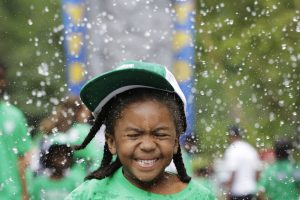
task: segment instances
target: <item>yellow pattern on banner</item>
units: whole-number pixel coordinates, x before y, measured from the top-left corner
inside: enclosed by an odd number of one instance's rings
[[[85,73],[85,69],[83,68],[85,68],[83,63],[75,62],[73,63],[71,63],[69,67],[70,67],[70,82],[74,84],[77,84],[84,80]]]
[[[191,45],[192,43],[192,38],[191,34],[185,32],[179,31],[175,33],[173,40],[173,50],[176,52],[180,50],[182,50],[182,48],[188,45]]]
[[[180,81],[185,81],[189,80],[192,76],[193,71],[192,70],[190,64],[186,62],[181,60],[182,61],[176,61],[173,66],[173,68],[174,74],[177,80]]]
[[[69,35],[67,39],[68,49],[71,55],[74,56],[78,56],[82,46],[83,46],[82,34],[80,33],[73,33]]]
[[[84,6],[82,5],[75,4],[69,3],[65,5],[64,4],[64,8],[66,12],[70,17],[73,24],[78,25],[82,21],[84,13]]]
[[[177,22],[181,24],[183,24],[188,20],[188,16],[191,11],[193,11],[193,5],[189,0],[188,2],[182,3],[179,4],[175,6],[175,11],[177,18]]]

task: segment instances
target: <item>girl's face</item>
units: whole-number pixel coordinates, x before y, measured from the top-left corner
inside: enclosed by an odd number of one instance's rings
[[[114,134],[108,134],[107,137],[109,148],[112,154],[117,154],[123,166],[124,176],[131,182],[136,185],[140,183],[150,183],[160,178],[164,173],[165,168],[169,165],[178,148],[178,135],[177,137],[174,121],[167,106],[154,100],[150,100],[148,101],[143,101],[130,104],[124,108],[121,114],[121,118],[116,121],[116,125],[114,129]]]

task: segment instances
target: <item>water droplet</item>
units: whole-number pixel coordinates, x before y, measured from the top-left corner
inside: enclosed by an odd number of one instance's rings
[[[33,23],[31,19],[30,20],[29,18],[28,23],[30,26],[34,24]]]

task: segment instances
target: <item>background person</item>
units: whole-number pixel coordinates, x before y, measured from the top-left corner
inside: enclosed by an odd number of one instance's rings
[[[242,139],[242,133],[238,125],[233,125],[229,130],[229,141],[230,145],[226,150],[224,156],[224,161],[225,167],[229,175],[227,182],[225,183],[228,193],[227,197],[231,200],[248,200],[252,199],[255,193],[256,188],[256,184],[261,168],[261,164],[259,156],[255,148],[248,143]]]
[[[1,157],[0,166],[0,199],[23,199],[27,199],[28,197],[27,188],[25,178],[25,170],[27,166],[29,158],[29,152],[31,141],[30,136],[28,132],[26,119],[21,111],[16,107],[10,104],[6,101],[4,99],[6,84],[6,69],[3,63],[0,63],[0,94],[1,98],[0,103],[0,159]]]
[[[81,101],[79,97],[71,96],[67,96],[64,101],[61,102],[56,106],[54,108],[51,115],[42,120],[39,127],[40,131],[34,138],[34,145],[32,145],[32,150],[34,153],[31,160],[31,169],[34,173],[38,175],[43,173],[44,169],[38,161],[39,159],[41,144],[50,137],[57,134],[59,132],[62,134],[66,134],[69,139],[69,143],[73,145],[80,144],[84,139],[88,133],[91,127],[89,123],[91,119],[91,113]],[[98,165],[102,157],[103,152],[99,147],[99,138],[96,139],[85,149],[74,153],[74,157],[75,163],[72,167],[72,170],[77,171],[76,173],[77,175],[80,170],[83,175],[85,175],[98,167]]]
[[[276,161],[264,170],[261,175],[258,184],[258,195],[260,199],[283,200],[295,200],[299,199],[300,167],[292,161],[290,156],[293,148],[291,140],[281,138],[283,139],[276,140],[274,145]]]
[[[31,200],[38,200],[42,199],[47,200],[57,200],[65,198],[81,181],[76,180],[81,178],[75,174],[70,172],[71,167],[74,163],[73,155],[73,151],[68,143],[68,139],[64,133],[58,133],[54,136],[51,136],[47,138],[42,145],[41,152],[41,156],[39,160],[44,169],[43,174],[37,175],[35,178],[31,179],[29,191]]]

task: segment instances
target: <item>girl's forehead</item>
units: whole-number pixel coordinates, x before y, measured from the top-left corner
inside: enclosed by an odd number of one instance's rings
[[[149,103],[160,104],[166,106],[164,102],[163,101],[156,98],[143,98],[141,99],[137,99],[132,101],[128,103],[125,107],[130,105],[137,104]]]
[[[141,109],[145,108],[150,107],[153,109],[167,109],[170,113],[169,107],[164,103],[158,100],[154,99],[142,99],[144,100],[140,100],[132,102],[131,102],[126,105],[121,109],[121,113],[125,112],[129,110]]]
[[[173,117],[170,111],[167,106],[159,102],[155,101],[142,101],[144,102],[140,102],[132,103],[122,110],[121,115],[118,121],[117,122],[118,125],[122,124],[122,127],[126,126],[126,128],[130,124],[133,126],[138,126],[152,128],[163,125],[166,126],[174,122]]]

